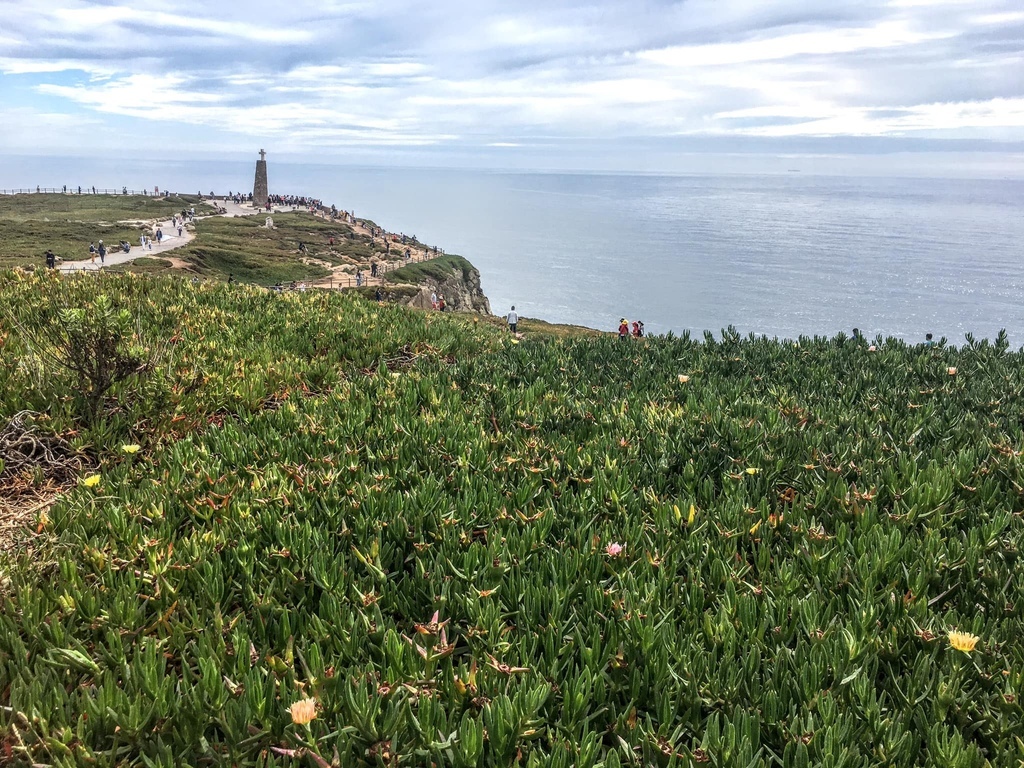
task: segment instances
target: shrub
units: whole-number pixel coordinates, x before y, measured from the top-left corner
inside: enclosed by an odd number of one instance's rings
[[[18,319],[10,308],[3,310],[8,321],[17,326],[28,346],[44,363],[43,377],[60,381],[69,378],[78,416],[86,426],[93,425],[99,415],[106,395],[116,385],[152,370],[152,359],[140,345],[132,314],[128,309],[115,307],[109,296],[102,293],[81,304],[66,303],[66,297],[56,292],[50,294],[48,307],[34,316]]]

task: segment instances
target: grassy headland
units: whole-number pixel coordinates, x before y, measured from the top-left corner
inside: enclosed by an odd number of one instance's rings
[[[340,264],[367,266],[372,258],[384,255],[384,247],[344,223],[327,221],[303,211],[274,213],[274,229],[265,228],[263,216],[236,218],[209,216],[195,221],[196,241],[169,254],[187,264],[190,272],[207,278],[226,279],[232,273],[238,281],[265,284],[315,279],[329,274],[328,267]],[[140,223],[164,219],[194,205],[202,218],[214,209],[190,196],[164,198],[143,196],[36,194],[0,196],[0,267],[41,266],[46,249],[51,248],[57,257],[68,261],[88,259],[88,243],[103,240],[109,245],[125,239],[134,245],[139,241]],[[120,271],[154,273],[175,271],[166,258],[163,265],[142,262],[134,267],[122,267]],[[305,254],[299,251],[300,241],[306,248]]]
[[[329,274],[328,266],[350,260],[369,259],[373,251],[369,239],[356,236],[348,225],[326,221],[306,213],[274,214],[274,229],[265,228],[263,217],[209,218],[196,223],[196,241],[180,251],[180,257],[191,264],[195,272],[205,277],[224,279],[232,273],[237,281],[264,284],[315,279]],[[306,248],[305,255],[298,249],[301,242]],[[330,237],[335,237],[336,245],[330,246]]]
[[[88,280],[0,273],[0,345],[0,425],[29,408],[33,433],[57,463],[76,458],[85,466],[52,508],[35,514],[33,550],[6,565],[0,621],[0,719],[8,763],[68,765],[641,766],[1010,766],[1022,759],[1024,674],[1022,546],[1024,355],[999,343],[928,349],[889,339],[875,353],[850,339],[658,338],[626,343],[607,338],[515,342],[504,329],[464,316],[417,312],[337,292],[277,296],[253,287],[125,275]],[[133,332],[116,337],[149,366],[106,393],[97,418],[81,420],[77,379],[50,359],[38,330],[71,305],[74,324],[127,311]],[[57,465],[43,459],[0,479],[27,494]]]

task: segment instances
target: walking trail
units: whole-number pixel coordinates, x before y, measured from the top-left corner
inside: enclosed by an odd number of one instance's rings
[[[102,264],[99,258],[63,262],[59,267],[62,272],[97,271],[104,267],[127,263],[139,258],[162,256],[171,262],[173,269],[187,268],[188,263],[167,253],[186,245],[195,239],[195,233],[186,226],[180,237],[177,233],[177,227],[168,219],[145,226],[146,231],[151,232],[159,228],[165,233],[160,244],[153,240],[150,247],[143,248],[137,244],[133,244],[129,252],[125,253],[115,244],[106,244],[108,249],[105,260]],[[407,262],[402,254],[405,247],[396,242],[391,245],[394,258],[378,256],[382,271],[378,277],[370,277],[369,265],[365,265],[362,286],[379,286],[384,284],[383,274],[410,263],[423,261],[434,258],[428,249],[412,248],[412,258]],[[276,207],[270,212],[261,209],[255,210],[249,204],[238,204],[228,200],[215,200],[215,204],[225,212],[207,215],[231,217],[256,216],[272,216],[302,209],[289,206]],[[340,265],[331,267],[328,262],[320,262],[331,269],[331,275],[310,282],[313,287],[342,289],[348,287],[355,287],[355,276],[350,270],[351,266]],[[370,229],[361,221],[348,224],[361,234],[372,235]],[[328,218],[326,213],[316,213],[323,218]]]
[[[146,224],[146,232],[153,232],[158,228],[164,231],[160,244],[153,240],[152,247],[143,248],[134,242],[130,251],[125,253],[115,244],[106,244],[108,249],[105,261],[101,264],[98,254],[94,261],[87,258],[83,260],[66,261],[59,266],[62,272],[87,271],[97,271],[102,267],[126,263],[142,257],[154,257],[185,246],[195,238],[195,233],[185,226],[180,237],[177,233],[177,227],[172,225],[171,219]],[[207,214],[213,216],[237,217],[257,215],[261,211],[255,211],[249,206],[239,205],[230,201],[218,201],[218,205],[226,211],[222,214]],[[172,256],[166,256],[174,268],[185,268],[187,263]],[[195,219],[204,218],[198,215]]]
[[[163,237],[160,243],[153,239],[152,246],[144,249],[139,244],[133,244],[129,253],[123,252],[116,243],[104,244],[108,247],[105,260],[101,263],[98,253],[94,261],[87,258],[81,261],[66,261],[60,265],[60,270],[64,272],[87,271],[97,271],[103,267],[126,263],[141,257],[155,257],[175,249],[182,247],[194,239],[195,234],[184,227],[181,237],[177,233],[177,228],[172,226],[170,219],[162,222],[158,222],[156,226],[164,231]]]

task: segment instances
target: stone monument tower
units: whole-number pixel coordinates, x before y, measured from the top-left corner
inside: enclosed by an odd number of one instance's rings
[[[261,149],[259,153],[261,158],[256,162],[255,178],[253,192],[253,208],[263,208],[267,205],[268,199],[268,193],[267,166],[265,158],[265,151]]]

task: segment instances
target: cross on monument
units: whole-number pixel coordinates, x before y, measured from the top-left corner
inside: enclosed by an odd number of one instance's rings
[[[262,160],[265,160],[265,155],[266,153],[262,148],[259,152],[261,161]]]

